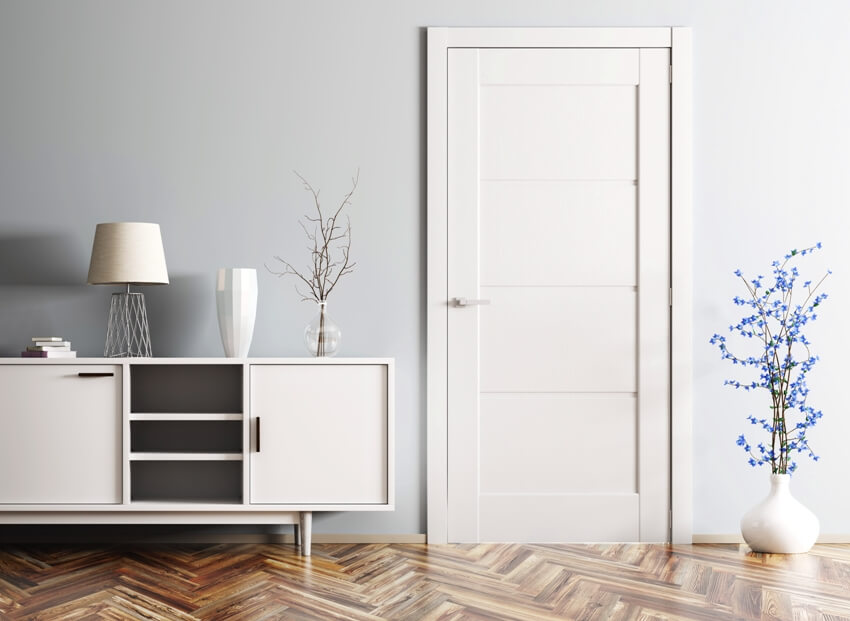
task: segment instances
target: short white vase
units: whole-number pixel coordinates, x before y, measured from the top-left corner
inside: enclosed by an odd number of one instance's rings
[[[226,357],[241,358],[248,356],[253,334],[257,305],[257,274],[254,268],[220,268],[217,275],[216,300],[220,333]]]
[[[769,495],[744,515],[741,521],[741,530],[744,540],[754,552],[787,554],[808,552],[814,544],[819,533],[819,520],[812,512],[794,498],[790,492],[790,474],[771,474],[771,486]]]

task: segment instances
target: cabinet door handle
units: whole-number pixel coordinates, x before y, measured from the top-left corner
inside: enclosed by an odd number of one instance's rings
[[[111,377],[115,375],[114,372],[79,372],[78,375],[80,377]]]
[[[260,428],[261,430],[260,423],[260,417],[256,417],[256,450],[259,454],[261,445],[260,442]]]

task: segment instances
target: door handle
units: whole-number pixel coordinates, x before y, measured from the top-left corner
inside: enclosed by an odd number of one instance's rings
[[[261,430],[260,423],[260,417],[256,417],[256,450],[259,454],[260,450],[260,428]]]
[[[463,297],[456,297],[451,300],[451,305],[458,307],[463,307],[477,305],[488,305],[492,302],[488,299],[470,299]]]
[[[79,372],[78,375],[80,377],[112,377],[115,375],[114,372]]]

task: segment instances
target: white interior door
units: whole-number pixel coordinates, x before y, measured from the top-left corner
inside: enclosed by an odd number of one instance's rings
[[[663,541],[669,539],[670,453],[669,363],[670,211],[670,97],[668,49],[449,49],[448,60],[448,541]]]

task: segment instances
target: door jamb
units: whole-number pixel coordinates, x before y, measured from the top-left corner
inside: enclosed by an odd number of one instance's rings
[[[448,48],[465,47],[665,47],[671,50],[671,371],[671,539],[673,543],[692,543],[692,134],[691,28],[428,28],[427,67],[427,210],[428,220],[427,277],[427,380],[427,541],[434,544],[447,543],[447,454],[447,334],[448,330],[447,249],[447,68]]]

